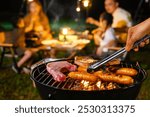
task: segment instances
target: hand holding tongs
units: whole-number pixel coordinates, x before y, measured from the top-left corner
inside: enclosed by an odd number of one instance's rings
[[[123,48],[119,50],[107,57],[103,59],[102,60],[92,64],[88,67],[87,71],[90,72],[97,70],[97,69],[106,63],[116,58],[122,54],[126,52],[125,47],[123,47]],[[140,43],[150,38],[150,35],[147,35],[145,36],[138,41],[134,43],[133,47],[131,48],[133,49],[138,46],[140,45]]]

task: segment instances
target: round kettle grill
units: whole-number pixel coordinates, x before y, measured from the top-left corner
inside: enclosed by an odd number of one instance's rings
[[[136,77],[134,77],[134,84],[133,84],[129,86],[121,86],[120,88],[111,90],[96,90],[92,91],[78,90],[73,90],[71,89],[77,80],[69,78],[67,78],[65,82],[59,82],[55,81],[51,75],[47,72],[46,67],[46,63],[47,65],[46,59],[42,61],[41,61],[34,65],[33,66],[31,72],[31,78],[35,83],[40,95],[42,99],[48,99],[65,100],[65,99],[69,100],[73,99],[74,100],[125,100],[136,99],[137,96],[140,90],[142,84],[145,79],[146,79],[147,75],[146,71],[142,68],[140,66],[138,63],[135,64],[121,63],[119,67],[125,67],[137,69],[138,73]]]

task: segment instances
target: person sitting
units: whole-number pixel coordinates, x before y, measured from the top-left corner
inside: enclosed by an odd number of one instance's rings
[[[115,28],[116,28],[131,27],[132,25],[132,21],[131,14],[127,11],[124,9],[120,7],[119,6],[119,2],[116,0],[105,0],[104,5],[105,5],[105,9],[108,13],[112,14],[113,18],[113,20],[112,27]]]
[[[16,73],[19,73],[20,71],[20,69],[24,63],[28,61],[32,56],[35,53],[40,50],[37,48],[26,48],[25,37],[25,35],[29,33],[30,32],[35,32],[38,37],[40,38],[39,43],[44,39],[51,39],[52,37],[52,35],[50,33],[50,27],[48,19],[44,12],[43,13],[42,7],[39,1],[38,0],[34,0],[28,3],[28,11],[27,15],[23,18],[19,19],[18,23],[18,27],[20,28],[22,34],[18,40],[16,45],[18,46],[17,51],[17,52],[20,55],[24,54],[22,58],[17,62],[17,66],[13,65],[12,68]]]
[[[105,8],[106,12],[110,13],[111,15],[112,13],[113,19],[112,26],[115,30],[116,34],[117,34],[119,39],[124,42],[126,42],[127,34],[127,32],[128,28],[132,26],[132,18],[130,13],[124,9],[120,7],[119,6],[119,2],[116,0],[105,0],[104,3]],[[87,17],[87,22],[95,25],[99,27],[100,24],[98,23],[100,22],[90,17],[88,19]]]
[[[97,36],[99,36],[99,38],[95,38],[95,44],[99,45],[99,46],[96,51],[96,55],[99,56],[103,57],[107,55],[108,49],[110,47],[115,47],[116,45],[116,39],[114,29],[111,27],[113,19],[112,15],[108,13],[105,12],[101,14],[100,17],[99,22],[100,20],[99,24],[100,28],[96,30]]]

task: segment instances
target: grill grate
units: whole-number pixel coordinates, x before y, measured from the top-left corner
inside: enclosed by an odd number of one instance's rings
[[[76,80],[68,78],[67,78],[65,82],[58,82],[53,79],[51,75],[47,72],[46,68],[46,64],[43,64],[43,65],[36,67],[33,71],[31,77],[35,79],[33,80],[35,80],[40,83],[44,85],[57,88],[66,89],[71,89],[71,88],[74,84]]]
[[[65,82],[58,82],[53,79],[51,75],[47,72],[46,68],[46,64],[42,64],[42,65],[35,67],[32,72],[31,76],[32,80],[34,80],[39,83],[46,86],[55,88],[60,89],[67,90],[71,90],[71,89],[76,82],[77,80],[69,78],[67,78]],[[135,65],[130,64],[126,64],[122,63],[120,66],[122,67],[135,68],[135,66],[138,71],[138,75],[133,79],[135,79],[135,83],[133,84],[139,83],[137,82],[141,82],[140,75],[143,74],[141,75],[146,76],[146,72],[145,71],[141,69],[140,65],[138,63]]]

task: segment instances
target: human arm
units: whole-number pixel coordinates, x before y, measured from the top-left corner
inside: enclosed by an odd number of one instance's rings
[[[20,18],[17,23],[18,28],[23,28],[25,26],[24,21],[24,19],[22,18]]]
[[[86,19],[86,21],[87,23],[95,25],[99,27],[100,25],[99,21],[96,20],[90,17]]]
[[[94,40],[95,45],[99,46],[100,45],[101,37],[102,39],[103,30],[102,32],[101,28],[96,28],[98,29],[94,29],[92,32]]]
[[[133,46],[133,44],[144,36],[148,34],[150,34],[150,18],[148,18],[148,19],[139,24],[136,25],[130,28],[129,27],[128,34],[126,45],[126,50],[129,51],[130,51]],[[142,41],[141,46],[145,46],[144,45],[149,43],[149,41],[145,41],[147,42],[143,42]]]

